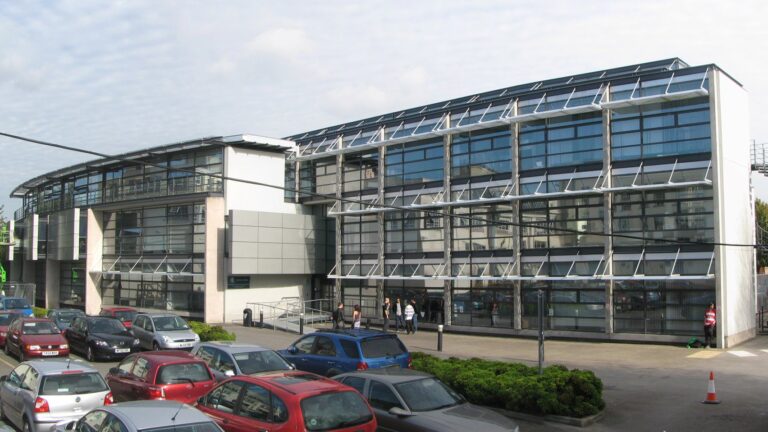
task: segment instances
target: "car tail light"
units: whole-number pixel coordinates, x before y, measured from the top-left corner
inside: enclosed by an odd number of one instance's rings
[[[148,390],[148,395],[150,399],[164,399],[165,395],[164,388],[160,387],[149,387]]]
[[[407,368],[412,368],[412,357],[409,355],[407,359]]]
[[[365,362],[359,362],[357,365],[357,370],[367,370],[368,368],[368,364]]]
[[[105,397],[103,403],[103,405],[110,405],[114,403],[114,401],[113,396],[111,392],[108,392]]]
[[[49,404],[48,404],[47,400],[44,399],[40,397],[37,397],[35,401],[35,405],[34,410],[35,413],[46,413],[50,412]]]

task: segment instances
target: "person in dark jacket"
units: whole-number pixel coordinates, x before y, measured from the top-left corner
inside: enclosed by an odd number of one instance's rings
[[[337,309],[333,312],[332,316],[333,326],[334,329],[344,329],[344,305],[341,301],[338,305]]]

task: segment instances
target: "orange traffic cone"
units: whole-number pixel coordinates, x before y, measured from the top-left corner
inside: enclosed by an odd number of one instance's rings
[[[708,390],[706,398],[702,403],[709,404],[719,404],[722,402],[717,399],[716,394],[714,380],[714,373],[711,371],[710,373],[708,386]]]

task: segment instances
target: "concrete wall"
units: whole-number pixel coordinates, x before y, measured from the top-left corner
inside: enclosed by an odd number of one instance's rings
[[[45,289],[46,295],[46,308],[58,308],[60,299],[60,261],[59,261],[49,259],[45,261],[46,269],[45,275],[46,279],[46,285]]]
[[[223,323],[224,315],[226,272],[224,263],[225,221],[225,200],[221,197],[207,197],[206,202],[205,253],[205,297],[204,322]]]
[[[711,116],[713,128],[713,156],[715,223],[715,242],[750,245],[754,243],[754,221],[751,186],[749,118],[747,94],[742,87],[720,71],[713,71],[710,76],[711,102]],[[718,345],[724,347],[729,347],[755,336],[755,291],[754,282],[755,266],[753,249],[749,247],[731,246],[716,246],[717,307],[719,311],[718,334]]]
[[[245,289],[227,289],[226,294],[225,318],[227,322],[238,321],[242,322],[242,312],[248,302],[253,302],[263,303],[270,302],[275,302],[287,297],[298,297],[304,299],[310,288],[310,277],[302,275],[251,275],[251,288]]]
[[[102,213],[89,209],[87,211],[87,237],[86,260],[86,270],[87,274],[85,286],[85,310],[86,314],[98,314],[100,310],[102,301],[101,297],[100,282],[102,270],[103,234],[103,230]]]
[[[78,260],[78,249],[79,223],[80,208],[61,211],[50,215],[49,214],[47,259],[66,261]]]
[[[248,180],[283,187],[285,179],[285,155],[281,153],[227,147],[225,151],[225,176]],[[284,190],[234,181],[225,181],[226,208],[227,212],[234,209],[296,214],[300,212],[299,205],[284,202]]]

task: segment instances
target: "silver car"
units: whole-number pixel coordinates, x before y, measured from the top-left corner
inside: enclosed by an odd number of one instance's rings
[[[142,432],[151,430],[153,432],[222,432],[221,428],[210,418],[195,408],[177,401],[159,400],[141,401],[125,402],[92,410],[76,421],[60,422],[56,427],[55,432],[89,431],[130,432]]]
[[[25,362],[17,366],[9,375],[0,377],[0,416],[25,432],[48,432],[55,428],[57,422],[77,419],[93,408],[112,403],[112,396],[109,388],[97,370],[81,361],[62,360],[36,360]]]
[[[204,342],[196,345],[191,353],[206,362],[213,373],[217,381],[221,381],[229,377],[237,375],[251,375],[279,371],[293,370],[294,366],[275,351],[257,345],[217,341],[213,342]]]
[[[387,368],[347,373],[335,376],[333,379],[356,389],[368,400],[377,418],[378,431],[387,432],[429,432],[433,431],[450,432],[481,431],[486,432],[519,432],[519,427],[514,421],[487,408],[468,403],[464,398],[432,375],[408,369]]]
[[[180,349],[190,351],[200,339],[198,335],[192,331],[187,322],[182,318],[174,314],[162,313],[143,313],[137,315],[133,321],[132,330],[135,337],[139,339],[141,348],[149,350],[169,350]]]

